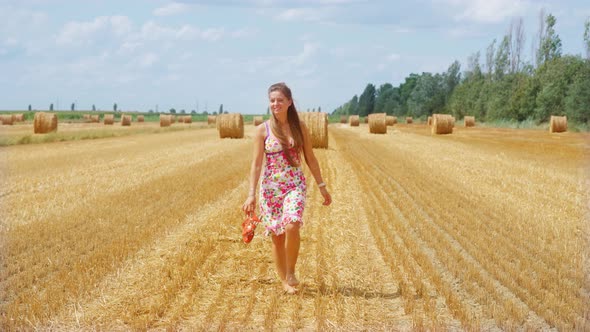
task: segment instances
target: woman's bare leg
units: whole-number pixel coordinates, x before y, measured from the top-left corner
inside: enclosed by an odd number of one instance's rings
[[[286,266],[285,275],[287,283],[291,286],[297,286],[299,282],[295,275],[295,267],[297,262],[300,246],[300,222],[290,223],[286,226],[286,238],[285,242],[286,260]]]
[[[286,235],[282,234],[277,236],[273,234],[272,239],[273,244],[272,247],[273,255],[278,275],[281,280],[284,291],[289,294],[294,294],[298,291],[294,287],[290,286],[286,278],[286,258],[285,241]]]

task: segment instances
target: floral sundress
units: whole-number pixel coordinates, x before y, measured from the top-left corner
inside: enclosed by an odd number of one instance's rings
[[[294,167],[290,165],[279,141],[272,133],[269,127],[268,121],[265,121],[266,135],[264,146],[266,161],[259,195],[261,223],[265,228],[265,235],[269,236],[272,233],[279,235],[283,234],[287,225],[292,222],[299,222],[303,225],[302,217],[306,199],[306,180],[301,167]],[[299,154],[292,148],[287,152],[291,154],[294,161],[301,165]]]

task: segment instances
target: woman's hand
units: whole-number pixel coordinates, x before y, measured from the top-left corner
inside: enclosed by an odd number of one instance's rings
[[[327,190],[325,186],[324,186],[320,188],[320,192],[322,195],[324,199],[323,205],[327,206],[331,204],[332,201],[330,193]]]
[[[253,212],[254,212],[256,203],[256,199],[254,195],[250,195],[243,204],[242,209],[246,214]]]

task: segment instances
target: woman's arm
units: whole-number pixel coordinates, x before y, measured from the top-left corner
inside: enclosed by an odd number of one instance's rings
[[[322,177],[320,167],[316,157],[313,151],[311,140],[308,129],[305,123],[301,122],[301,127],[303,135],[304,141],[303,147],[303,151],[306,163],[310,169],[311,173],[319,187],[321,193],[324,198],[323,205],[330,205],[331,201],[331,196],[328,191],[325,183]]]
[[[248,196],[242,207],[243,211],[247,213],[254,211],[256,203],[256,189],[261,172],[263,160],[264,150],[265,131],[265,127],[264,123],[256,127],[255,132],[254,140],[253,159],[251,165],[250,173],[249,178],[249,187]]]

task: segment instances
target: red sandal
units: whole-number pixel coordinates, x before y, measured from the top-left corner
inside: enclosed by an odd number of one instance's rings
[[[260,223],[259,219],[254,212],[250,212],[252,213],[247,214],[242,224],[242,234],[243,242],[246,243],[250,243],[252,240],[254,236],[256,227],[258,223]]]

